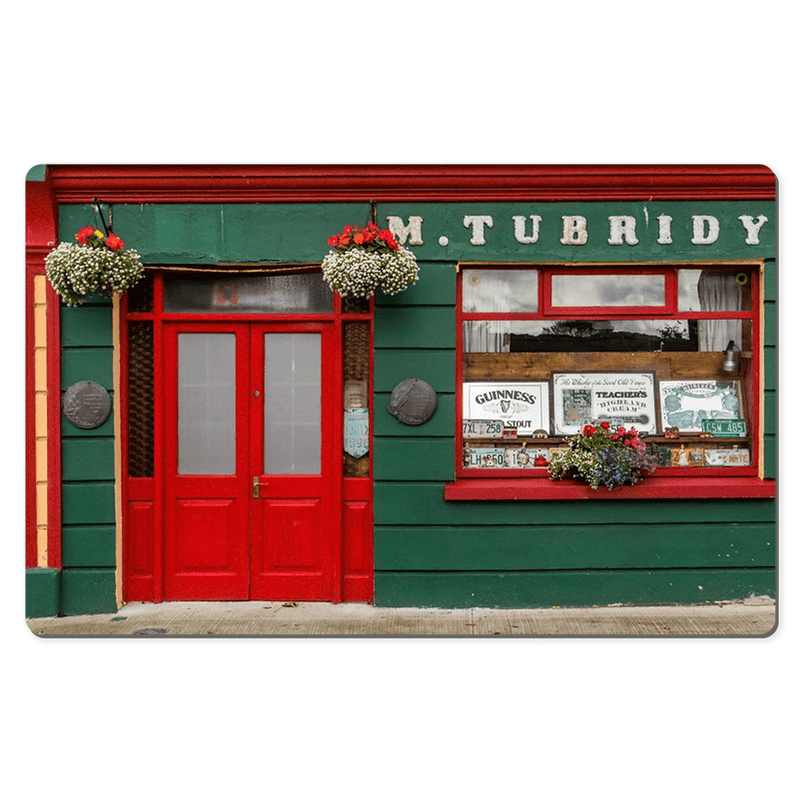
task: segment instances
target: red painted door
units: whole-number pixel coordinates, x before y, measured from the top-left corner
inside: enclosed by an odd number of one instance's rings
[[[335,512],[335,483],[337,442],[334,428],[336,393],[333,388],[335,358],[331,327],[323,324],[253,325],[251,342],[251,470],[254,492],[259,496],[251,502],[250,557],[250,586],[253,599],[316,600],[338,600],[336,588],[339,584],[338,516]]]
[[[336,467],[336,396],[332,326],[323,324],[261,324],[241,322],[166,323],[164,339],[165,505],[164,598],[168,600],[338,600],[340,582],[336,488],[341,482]]]

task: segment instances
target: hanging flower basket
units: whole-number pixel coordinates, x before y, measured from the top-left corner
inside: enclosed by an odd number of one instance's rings
[[[635,484],[654,471],[656,464],[655,459],[640,439],[637,431],[633,427],[626,431],[624,427],[619,427],[612,431],[609,422],[601,422],[598,426],[586,425],[581,433],[566,438],[567,449],[553,454],[548,469],[551,479],[574,477],[585,481],[594,491],[602,484],[610,490],[626,484]]]
[[[87,295],[94,293],[109,296],[114,292],[124,292],[135,284],[145,273],[137,252],[132,249],[124,250],[124,241],[110,231],[107,235],[94,227],[89,226],[81,229],[75,236],[77,244],[62,242],[45,257],[47,276],[52,286],[68,306],[82,305]]]
[[[418,267],[415,256],[407,249],[398,244],[390,230],[380,229],[372,221],[365,227],[346,225],[341,234],[330,237],[327,243],[333,248],[322,261],[322,276],[333,290],[346,297],[367,298],[378,292],[390,295],[398,294],[417,281]]]

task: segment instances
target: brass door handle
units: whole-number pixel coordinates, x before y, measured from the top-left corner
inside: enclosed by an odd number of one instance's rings
[[[255,499],[259,499],[260,495],[260,488],[264,487],[264,488],[268,485],[266,482],[262,484],[260,481],[259,476],[253,476],[252,487],[252,497]]]

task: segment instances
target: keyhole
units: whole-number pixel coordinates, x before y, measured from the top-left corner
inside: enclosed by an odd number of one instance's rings
[[[253,393],[253,396],[257,398],[260,397],[260,392],[259,390],[255,390]]]

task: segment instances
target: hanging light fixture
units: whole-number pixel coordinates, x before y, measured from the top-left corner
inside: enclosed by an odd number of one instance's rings
[[[722,370],[728,372],[735,372],[738,368],[738,363],[734,355],[735,351],[741,349],[735,344],[734,340],[730,340],[724,352],[725,358],[722,366]]]

